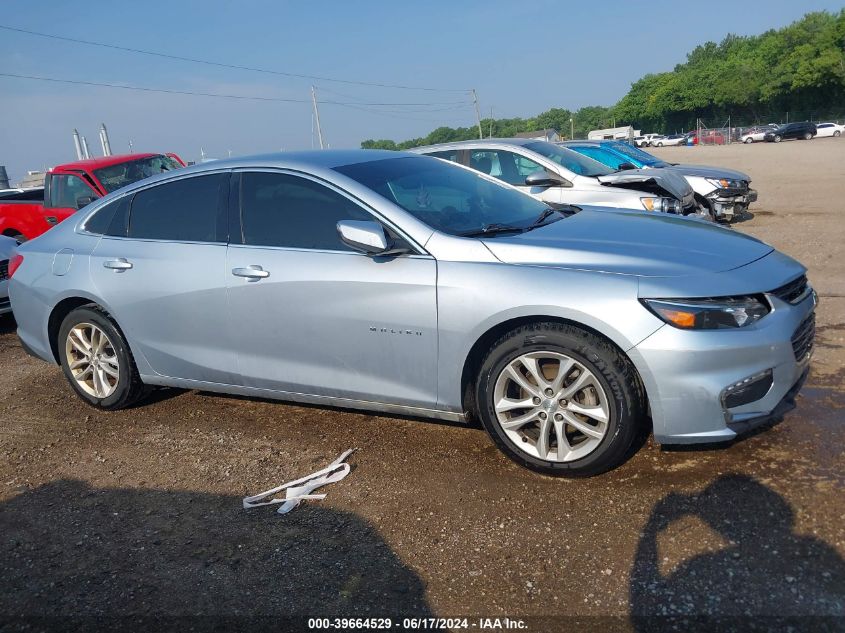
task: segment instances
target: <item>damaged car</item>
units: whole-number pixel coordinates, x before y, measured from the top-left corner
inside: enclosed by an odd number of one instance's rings
[[[645,151],[622,141],[565,141],[562,145],[606,165],[611,168],[637,167],[644,170],[660,169],[662,173],[674,172],[684,177],[694,191],[695,204],[699,215],[708,216],[715,220],[728,223],[743,216],[751,204],[757,200],[757,191],[750,188],[751,179],[747,174],[730,169],[693,164],[679,164],[669,163]]]
[[[694,193],[682,176],[638,169],[622,170],[613,169],[569,149],[552,143],[530,139],[484,139],[441,144],[415,148],[408,151],[448,160],[468,167],[514,186],[548,204],[586,205],[685,215],[696,212]]]

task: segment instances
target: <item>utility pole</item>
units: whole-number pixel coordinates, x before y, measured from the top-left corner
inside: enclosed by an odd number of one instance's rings
[[[491,105],[490,112],[490,120],[489,133],[488,138],[492,138],[493,126],[493,108]]]
[[[479,139],[483,139],[483,134],[481,126],[480,117],[480,113],[476,90],[472,88],[472,96],[476,114],[477,116],[477,120],[479,136]]]
[[[322,133],[316,97],[316,90],[314,86],[311,87],[312,96],[312,100],[314,113],[319,141],[320,149],[324,149],[324,142]]]
[[[574,119],[572,118],[570,118],[570,125],[571,129],[570,140],[574,140]]]

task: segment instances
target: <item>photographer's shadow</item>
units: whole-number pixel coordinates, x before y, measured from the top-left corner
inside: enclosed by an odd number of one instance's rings
[[[845,616],[845,562],[835,549],[819,539],[794,532],[794,513],[788,502],[776,492],[752,478],[741,475],[724,475],[695,497],[670,493],[655,506],[641,536],[630,580],[630,599],[632,620],[637,630],[655,630],[661,628],[653,616],[681,616],[758,617]],[[658,550],[658,536],[677,521],[687,518],[699,519],[723,541],[725,547],[693,556],[681,562],[670,572],[661,573],[660,565],[666,562]],[[675,540],[680,551],[702,546],[681,533]],[[705,620],[698,620],[705,629],[710,625]]]
[[[276,506],[244,510],[239,497],[176,490],[95,488],[77,480],[59,480],[23,493],[1,504],[0,611],[4,618],[49,617],[47,629],[60,625],[57,616],[77,621],[80,617],[173,616],[251,617],[268,616],[373,617],[433,615],[426,602],[424,584],[414,571],[408,569],[369,523],[352,513],[338,511],[318,502],[308,503],[283,517],[275,513]],[[203,629],[201,620],[172,620],[174,630]],[[236,629],[249,630],[249,620],[238,621]]]

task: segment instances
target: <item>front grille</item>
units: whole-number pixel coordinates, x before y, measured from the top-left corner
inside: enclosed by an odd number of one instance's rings
[[[815,329],[815,313],[813,312],[798,326],[791,339],[795,359],[800,362],[804,361],[812,351],[814,341]]]
[[[8,277],[8,260],[0,260],[0,281],[6,280]]]
[[[793,304],[798,303],[806,294],[808,285],[808,281],[805,275],[802,276],[774,290],[769,292],[784,301]]]

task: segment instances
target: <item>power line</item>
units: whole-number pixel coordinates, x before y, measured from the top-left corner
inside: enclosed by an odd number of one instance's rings
[[[287,98],[200,92],[160,88],[155,88],[100,82],[64,79],[49,77],[7,73],[0,73],[0,77],[4,77],[58,83],[112,88],[148,92],[219,98],[260,101],[298,103],[310,103],[311,100]],[[465,106],[468,102],[416,103],[393,103],[387,102],[351,103],[336,101],[321,101],[325,104],[344,106],[382,106],[386,107],[409,106],[415,107],[430,106]]]
[[[436,92],[470,93],[468,89],[452,89],[425,87],[417,87],[404,85],[357,81],[282,71],[231,64],[152,51],[143,49],[139,49],[45,33],[0,24],[0,29],[34,36],[111,49],[174,60],[232,69],[241,70],[304,79],[373,87]]]

